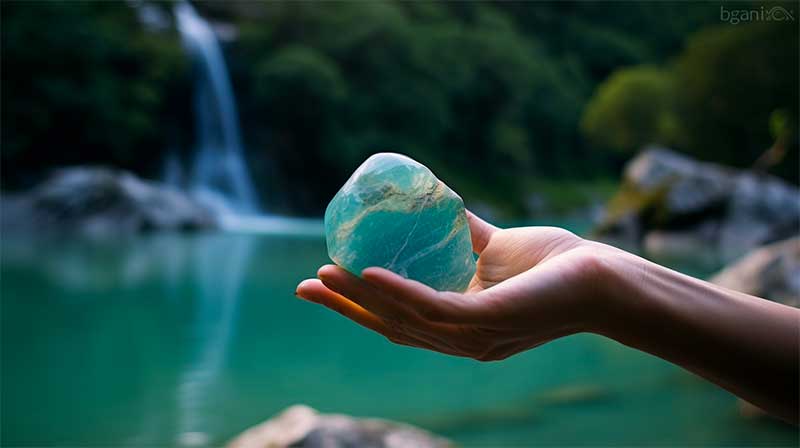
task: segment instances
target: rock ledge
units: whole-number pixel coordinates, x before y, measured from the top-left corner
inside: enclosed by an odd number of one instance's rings
[[[70,232],[94,236],[118,236],[153,230],[192,230],[216,228],[219,224],[211,211],[183,193],[163,185],[142,180],[129,172],[102,167],[71,167],[55,171],[51,177],[28,192],[12,195],[4,194],[2,198],[2,227],[4,231],[36,233],[36,234]]]

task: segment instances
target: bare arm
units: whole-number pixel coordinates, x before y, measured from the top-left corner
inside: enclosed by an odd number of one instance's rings
[[[595,331],[629,346],[652,354],[679,365],[711,381],[781,419],[794,423],[798,422],[800,367],[800,310],[723,288],[676,272],[629,254],[620,254],[608,260],[605,273],[608,302],[607,317],[596,324]]]
[[[321,304],[385,336],[392,342],[485,361],[499,360],[564,336],[582,332],[597,333],[673,362],[713,382],[778,417],[797,424],[798,418],[798,383],[800,375],[800,310],[729,290],[687,276],[607,245],[582,239],[560,228],[530,227],[501,230],[469,214],[474,250],[480,254],[476,275],[465,293],[440,292],[380,268],[368,268],[358,277],[332,264],[318,270],[318,279],[305,280],[298,286],[297,295]]]

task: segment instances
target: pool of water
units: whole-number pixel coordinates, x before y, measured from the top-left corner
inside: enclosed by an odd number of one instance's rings
[[[324,411],[394,419],[422,426],[466,445],[795,445],[798,431],[776,422],[746,420],[738,415],[735,397],[665,362],[593,335],[572,336],[499,363],[481,363],[394,345],[330,312],[294,298],[294,286],[327,260],[323,238],[219,233],[195,235],[153,235],[111,242],[3,239],[1,264],[2,351],[2,445],[156,445],[197,444],[220,445],[251,425],[257,424],[292,404],[303,403]]]

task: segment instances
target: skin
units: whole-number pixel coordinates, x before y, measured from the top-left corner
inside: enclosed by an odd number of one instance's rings
[[[798,424],[798,379],[800,375],[800,310],[726,289],[671,270],[611,246],[581,238],[563,229],[550,227],[497,228],[468,212],[473,248],[479,256],[476,273],[465,293],[440,292],[381,268],[365,268],[360,278],[333,264],[320,267],[316,279],[306,279],[297,286],[297,296],[322,305],[388,338],[391,342],[484,361],[497,361],[568,335],[585,332],[599,334],[684,367],[787,422]]]

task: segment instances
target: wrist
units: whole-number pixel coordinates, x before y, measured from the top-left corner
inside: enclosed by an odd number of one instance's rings
[[[650,306],[644,299],[641,289],[645,286],[653,268],[659,267],[639,257],[608,245],[593,242],[591,257],[591,275],[588,299],[588,316],[585,327],[587,332],[599,334],[620,341],[625,338],[624,333],[632,328],[632,323],[643,320]]]

